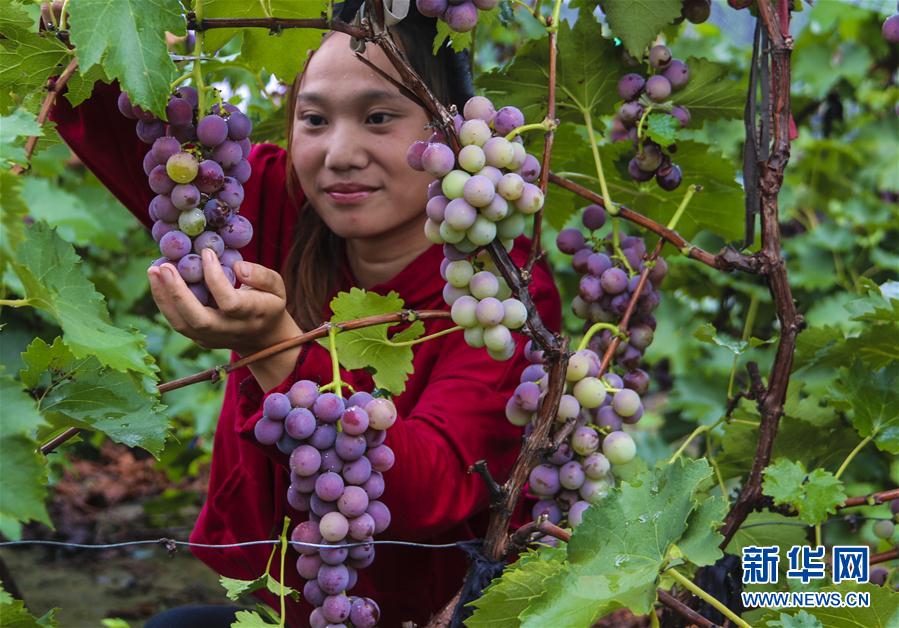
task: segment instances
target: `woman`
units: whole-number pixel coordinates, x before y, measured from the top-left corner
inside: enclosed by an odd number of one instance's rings
[[[233,289],[214,260],[204,260],[207,280],[220,309],[201,307],[170,264],[147,270],[154,300],[175,329],[206,347],[228,347],[243,356],[312,328],[329,317],[328,303],[335,292],[357,286],[383,295],[395,290],[409,309],[445,309],[440,275],[441,247],[429,243],[423,233],[429,176],[408,167],[404,156],[410,143],[429,136],[427,112],[354,56],[348,35],[330,32],[291,89],[288,151],[272,145],[256,145],[249,158],[253,171],[240,212],[254,224],[255,235],[235,269],[243,288]],[[520,334],[513,359],[496,363],[484,351],[469,348],[458,333],[413,346],[414,368],[403,393],[394,399],[400,416],[386,440],[396,455],[396,464],[385,476],[387,487],[382,500],[392,509],[392,526],[379,537],[438,544],[484,536],[489,513],[487,491],[480,478],[466,473],[471,463],[484,458],[497,479],[505,479],[518,453],[522,431],[505,420],[503,409],[525,364]],[[307,517],[287,505],[288,458],[275,447],[257,444],[252,433],[266,392],[286,391],[297,379],[332,380],[328,351],[311,343],[230,373],[214,443],[209,495],[190,539],[196,543],[222,544],[270,538],[279,533],[285,514],[295,525]],[[152,196],[140,163],[147,148],[136,140],[133,123],[116,112],[116,89],[99,85],[91,99],[74,110],[61,98],[53,115],[61,134],[79,156],[133,213],[149,226],[146,208]],[[467,564],[462,552],[380,545],[373,565],[361,571],[351,594],[373,597],[382,607],[382,627],[412,620],[421,625],[454,595],[464,577]],[[414,67],[441,101],[461,107],[471,92],[465,59],[444,48],[436,58],[430,54],[436,24],[414,13],[392,28]],[[229,549],[194,549],[195,554],[222,575],[249,580],[263,573],[271,547],[252,546]],[[537,266],[530,287],[547,327],[559,330],[561,315],[558,293],[545,266]],[[287,601],[289,626],[308,626],[309,604]],[[365,57],[399,81],[397,73],[377,46],[367,45]],[[373,383],[366,371],[342,372],[342,377],[358,390],[371,390]],[[529,243],[520,237],[512,257],[522,264]],[[448,320],[426,322],[427,334],[452,326]],[[287,585],[302,590],[302,580],[288,568]],[[263,590],[257,596],[277,609],[277,598]],[[523,523],[527,516],[521,509],[516,520]],[[288,566],[298,555],[291,549]]]

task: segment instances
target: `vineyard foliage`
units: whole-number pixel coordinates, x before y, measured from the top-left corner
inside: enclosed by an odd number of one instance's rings
[[[222,388],[206,382],[159,396],[156,384],[228,362],[227,352],[203,350],[170,329],[150,298],[145,269],[157,255],[150,236],[62,143],[50,122],[37,123],[48,80],[77,58],[78,66],[63,97],[77,105],[89,96],[94,83],[118,81],[139,106],[163,116],[170,84],[186,70],[186,9],[179,0],[73,0],[69,5],[69,46],[51,30],[39,30],[40,3],[0,0],[0,179],[2,303],[0,462],[0,535],[17,540],[26,523],[52,525],[46,505],[67,456],[83,455],[108,439],[152,453],[173,480],[198,471],[209,459]],[[899,51],[880,36],[880,24],[896,3],[873,1],[793,3],[792,112],[797,130],[780,198],[783,251],[795,300],[805,319],[772,460],[764,473],[763,492],[777,509],[752,513],[724,551],[737,554],[747,544],[805,544],[819,525],[826,545],[864,543],[885,552],[898,542],[874,537],[871,520],[845,521],[836,508],[848,497],[899,486],[899,87],[896,82]],[[746,364],[756,362],[766,374],[780,333],[772,297],[761,277],[716,271],[667,247],[662,252],[670,266],[653,343],[645,354],[655,393],[635,436],[639,459],[620,470],[620,486],[598,507],[590,508],[566,547],[530,550],[484,593],[468,625],[583,625],[622,606],[642,615],[651,612],[658,587],[672,588],[671,567],[688,574],[721,558],[719,526],[751,467],[758,437],[760,412],[751,400],[737,400],[729,417],[727,404],[750,385]],[[680,235],[711,252],[744,239],[743,123],[754,17],[715,1],[710,22],[670,25],[680,13],[681,0],[604,0],[604,15],[593,0],[566,2],[558,35],[557,118],[551,168],[598,192],[590,133],[594,136],[612,199],[665,225],[673,216],[688,185],[702,186],[677,226]],[[618,77],[636,67],[631,59],[659,37],[691,67],[691,81],[677,99],[693,114],[688,129],[653,122],[653,138],[676,146],[684,184],[676,193],[628,177],[629,143],[608,140]],[[205,37],[203,76],[254,119],[253,142],[284,143],[285,84],[295,77],[321,30],[211,29]],[[457,48],[474,43],[476,87],[493,101],[519,107],[531,123],[545,117],[549,57],[546,30],[524,10],[506,1],[482,16],[476,33],[451,36]],[[411,348],[389,346],[385,326],[340,335],[340,358],[347,368],[372,368],[378,387],[401,392],[411,364]],[[558,230],[577,223],[584,199],[552,185],[546,199],[543,240],[565,304],[577,293],[577,277],[553,243]],[[327,2],[203,0],[203,17],[319,17]],[[774,625],[851,625],[847,609],[796,613],[747,613],[746,618]],[[337,321],[403,309],[399,298],[376,299],[356,291],[338,298]],[[866,626],[885,626],[897,620],[897,593],[868,585],[873,600]],[[36,448],[71,425],[86,431],[49,458]],[[887,504],[854,510],[865,518],[890,517]],[[565,308],[566,334],[580,337],[582,323]],[[529,153],[542,154],[543,135],[536,132],[525,138]],[[409,340],[423,333],[419,322],[392,339]],[[704,428],[680,456],[671,456],[698,426]],[[40,138],[29,162],[24,146],[30,135]],[[624,232],[645,235],[634,225],[621,222]],[[894,561],[890,581],[899,585]]]

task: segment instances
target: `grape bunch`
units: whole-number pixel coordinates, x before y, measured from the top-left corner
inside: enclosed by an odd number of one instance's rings
[[[425,16],[438,18],[445,22],[452,31],[459,32],[469,32],[478,24],[478,10],[489,11],[498,4],[498,0],[416,0],[416,6],[421,14]]]
[[[646,182],[654,178],[661,188],[668,191],[674,190],[680,185],[682,178],[681,168],[671,161],[671,156],[676,150],[676,145],[662,146],[647,137],[648,116],[652,113],[670,116],[676,120],[677,128],[689,126],[691,115],[686,107],[673,104],[673,95],[688,84],[690,76],[689,68],[684,61],[672,58],[670,50],[666,46],[656,45],[649,52],[649,63],[656,72],[648,78],[636,73],[627,73],[618,82],[618,94],[624,101],[613,118],[611,130],[612,139],[618,141],[630,140],[638,151],[628,164],[628,173],[635,181]]]
[[[151,190],[156,194],[149,206],[149,215],[154,222],[151,232],[163,255],[152,263],[157,266],[168,261],[174,264],[191,291],[202,304],[215,305],[203,280],[202,249],[209,248],[216,253],[226,277],[234,284],[233,264],[243,258],[238,250],[249,243],[253,234],[252,224],[238,212],[244,197],[243,185],[252,174],[249,162],[251,121],[233,105],[215,106],[207,115],[199,116],[197,91],[191,87],[180,87],[166,105],[167,124],[132,103],[124,91],[118,98],[118,110],[129,119],[137,119],[136,132],[142,142],[152,145],[142,162]]]
[[[455,125],[462,147],[457,156],[438,131],[427,141],[417,141],[407,150],[407,161],[412,168],[427,172],[437,178],[429,186],[425,232],[430,241],[444,245],[445,258],[441,266],[441,275],[447,281],[443,298],[452,308],[452,321],[465,328],[465,341],[474,348],[486,347],[493,359],[506,360],[513,355],[515,346],[510,330],[521,329],[527,318],[527,311],[521,302],[511,297],[511,291],[486,253],[481,249],[497,239],[510,251],[515,239],[524,232],[526,218],[543,208],[544,198],[541,189],[533,183],[540,175],[541,166],[536,157],[527,153],[519,135],[510,140],[506,136],[525,123],[523,113],[515,107],[504,107],[497,110],[489,99],[477,96],[466,101],[462,116],[456,115]]]
[[[659,303],[658,288],[666,272],[665,262],[660,259],[652,266],[629,323],[626,342],[621,340],[615,352],[614,371],[601,373],[602,358],[615,336],[605,328],[589,340],[586,347],[569,356],[565,388],[555,415],[554,434],[570,421],[574,421],[573,429],[556,450],[547,455],[529,476],[529,490],[540,499],[531,512],[535,519],[543,515],[556,524],[566,521],[570,527],[577,527],[588,507],[604,498],[614,485],[612,467],[629,463],[636,456],[636,444],[622,426],[637,423],[644,413],[642,397],[649,389],[649,375],[639,367],[643,352],[652,341],[656,322],[651,313]],[[573,255],[572,262],[580,276],[579,291],[572,304],[573,312],[585,321],[585,332],[594,322],[618,324],[622,319],[646,265],[644,240],[634,237],[622,237],[620,254],[615,252],[613,244],[598,233],[607,221],[602,206],[590,205],[584,209],[581,219],[589,238],[576,228],[564,229],[558,236],[557,245],[561,252]],[[548,383],[542,352],[529,341],[524,354],[531,364],[522,371],[519,385],[506,405],[506,417],[515,425],[530,427],[540,408]],[[554,539],[544,537],[543,542],[555,543]]]
[[[298,546],[297,572],[305,581],[303,595],[315,608],[309,617],[312,628],[349,622],[356,628],[369,628],[376,625],[380,614],[378,603],[368,598],[347,595],[357,582],[357,570],[369,566],[375,559],[373,536],[384,531],[390,523],[390,510],[379,500],[385,489],[383,474],[394,465],[394,452],[384,443],[387,429],[397,420],[396,408],[389,399],[375,397],[365,392],[358,392],[345,399],[333,392],[322,392],[313,381],[301,380],[292,385],[287,394],[271,393],[265,398],[262,417],[255,426],[254,435],[260,444],[275,445],[289,457],[291,483],[287,493],[287,501],[296,510],[309,513],[309,520],[299,523],[292,532],[291,541],[302,544],[331,545],[335,548]]]
[[[611,372],[600,377],[601,358],[594,351],[584,348],[570,357],[566,375],[565,389],[556,412],[554,433],[569,421],[575,421],[574,429],[560,445],[531,470],[528,480],[528,488],[539,500],[531,511],[535,520],[544,514],[551,523],[560,524],[564,521],[572,528],[580,524],[585,510],[608,495],[615,483],[611,467],[629,463],[636,456],[636,446],[631,436],[621,429],[621,420],[617,425],[599,424],[596,414],[613,413],[629,423],[636,423],[644,413],[639,393],[625,386],[621,377]],[[531,364],[522,372],[519,385],[505,407],[509,422],[529,429],[539,410],[548,384],[548,376],[543,365],[542,352],[529,341],[524,352]],[[556,540],[546,536],[541,541],[554,545]]]

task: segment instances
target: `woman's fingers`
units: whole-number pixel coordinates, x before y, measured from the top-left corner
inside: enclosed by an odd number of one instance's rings
[[[201,254],[206,285],[222,313],[231,317],[239,317],[244,309],[241,297],[226,276],[216,255],[211,249],[206,248],[202,250]]]
[[[171,302],[169,283],[168,279],[169,271],[164,269],[161,265],[157,267],[150,267],[147,272],[152,295],[160,311],[170,323],[174,329],[181,331],[186,328],[185,322]]]
[[[190,290],[173,265],[164,263],[161,267],[162,285],[167,305],[183,323],[181,329],[176,325],[175,318],[169,316],[168,311],[163,312],[177,331],[194,339],[213,328],[215,318],[213,310],[202,305],[196,297]]]
[[[247,285],[257,290],[273,294],[282,299],[286,299],[286,292],[283,280],[280,274],[264,266],[244,261],[241,261],[234,264],[234,270],[237,277],[243,285]]]

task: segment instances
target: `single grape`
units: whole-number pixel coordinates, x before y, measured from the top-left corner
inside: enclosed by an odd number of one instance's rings
[[[497,236],[502,240],[512,240],[523,234],[525,227],[525,218],[523,214],[517,213],[513,213],[497,223]]]
[[[580,278],[578,289],[580,297],[587,302],[591,302],[599,300],[603,294],[600,278],[593,275],[585,275]]]
[[[421,157],[421,163],[424,170],[433,176],[439,178],[443,177],[452,171],[455,164],[455,155],[450,147],[441,143],[429,143],[423,151]]]
[[[609,461],[602,453],[594,452],[584,458],[582,464],[586,477],[593,479],[600,479],[604,477],[609,473],[611,466]]]
[[[358,486],[347,486],[337,500],[338,510],[348,518],[354,518],[363,515],[368,507],[369,499],[364,490]]]
[[[195,283],[203,280],[203,271],[202,260],[199,255],[193,254],[187,254],[178,261],[177,268],[179,273],[186,283]]]
[[[560,484],[565,488],[571,490],[576,490],[580,488],[586,477],[581,463],[576,461],[571,461],[563,465],[559,470],[559,474]]]
[[[686,107],[682,106],[674,106],[671,111],[670,114],[675,117],[678,121],[681,128],[686,128],[689,124],[691,119],[691,115],[689,111]]]
[[[641,162],[638,155],[630,160],[627,167],[628,174],[637,182],[645,182],[651,180],[654,175],[654,170],[644,170],[641,166]]]
[[[297,475],[305,477],[311,476],[319,471],[321,464],[321,453],[317,448],[308,444],[302,445],[293,451],[290,457],[290,470]]]
[[[585,246],[585,240],[583,234],[577,229],[571,228],[567,228],[560,231],[556,239],[556,245],[561,252],[571,255],[580,250]]]
[[[386,430],[393,425],[397,418],[397,411],[395,405],[389,399],[381,398],[377,398],[366,404],[365,409],[369,417],[369,425],[372,429],[381,430]]]
[[[649,56],[650,63],[656,70],[664,69],[670,62],[672,58],[670,49],[663,45],[655,45],[650,49]]]
[[[573,450],[578,454],[584,456],[590,455],[598,449],[600,444],[599,434],[594,429],[584,426],[576,428],[571,437],[571,445]]]
[[[521,196],[514,201],[516,208],[524,214],[529,215],[537,213],[543,206],[544,202],[544,197],[543,193],[538,186],[526,182]]]
[[[487,348],[502,355],[508,350],[508,346],[513,342],[510,331],[502,325],[498,325],[484,329],[483,337],[484,343]]]
[[[485,176],[481,175],[474,175],[467,179],[463,186],[463,197],[466,202],[472,206],[478,208],[487,206],[492,200],[496,194],[495,187],[492,181]]]
[[[513,173],[508,173],[503,175],[496,187],[497,193],[505,199],[509,201],[515,201],[520,198],[524,190],[525,181],[519,174]]]
[[[604,226],[606,218],[606,213],[603,207],[596,204],[590,204],[584,210],[582,216],[582,223],[588,230],[595,231],[600,229]]]
[[[589,358],[583,354],[575,353],[569,360],[566,372],[566,380],[569,382],[576,382],[586,377],[591,366]]]
[[[689,81],[690,75],[688,66],[682,61],[674,58],[662,75],[669,83],[672,90],[677,91],[686,86]]]
[[[508,298],[502,301],[504,313],[501,323],[506,327],[512,330],[519,329],[524,326],[528,317],[528,313],[526,308],[522,302],[513,298]]]
[[[160,242],[164,235],[170,232],[178,229],[177,223],[171,223],[160,220],[156,220],[151,229],[151,234],[155,242]]]
[[[478,299],[484,299],[490,297],[496,296],[499,290],[499,282],[495,275],[488,271],[481,271],[474,274],[469,284],[469,289],[472,295]]]
[[[480,208],[480,215],[491,222],[498,222],[506,218],[509,214],[510,209],[508,201],[498,194],[495,194],[490,202],[487,206]]]
[[[630,389],[624,388],[614,393],[611,404],[614,411],[620,416],[625,418],[630,417],[642,410],[642,404],[639,394]]]
[[[682,179],[682,175],[680,167],[672,163],[670,166],[663,166],[659,168],[655,175],[656,181],[661,188],[667,191],[671,191],[677,188],[681,183]]]
[[[168,101],[166,108],[166,120],[171,125],[184,125],[192,123],[193,119],[193,108],[189,101],[182,98],[174,97]]]
[[[143,159],[142,164],[143,169],[145,174],[149,176],[152,171],[156,166],[160,165],[158,161],[155,158],[152,150],[146,153]]]
[[[486,246],[496,238],[497,230],[497,225],[483,216],[478,215],[471,227],[466,230],[466,237],[474,246]]]
[[[531,515],[534,520],[536,520],[542,516],[546,516],[547,520],[555,524],[561,521],[562,515],[561,509],[559,507],[553,499],[540,499],[532,508]]]
[[[137,117],[134,111],[127,92],[121,91],[117,98],[117,105],[118,109],[122,115],[129,119],[136,119]]]
[[[469,145],[463,147],[460,151],[458,157],[459,164],[462,168],[470,173],[476,173],[486,166],[487,160],[484,150],[475,145]]]
[[[241,147],[238,143],[231,140],[226,140],[214,148],[212,158],[220,164],[223,169],[231,168],[241,161],[244,157]]]
[[[252,224],[244,217],[238,214],[230,216],[227,220],[225,224],[218,232],[227,247],[237,249],[241,248],[249,243],[253,235],[253,231]]]
[[[634,73],[630,73],[625,75],[618,81],[617,88],[619,96],[626,101],[634,100],[642,91],[646,82],[644,78],[638,74]]]
[[[882,26],[882,33],[883,37],[888,43],[895,44],[899,43],[899,14],[896,14],[889,17],[885,20]]]
[[[377,624],[380,618],[380,609],[377,603],[370,598],[365,597],[355,599],[352,603],[349,618],[354,628],[374,628]]]
[[[141,141],[147,144],[153,144],[159,138],[165,134],[165,126],[160,120],[138,120],[136,127],[136,134]]]
[[[155,140],[148,155],[152,155],[157,164],[165,164],[169,158],[181,151],[181,145],[176,138],[168,136],[164,136]]]
[[[579,526],[582,522],[584,512],[588,509],[591,504],[586,501],[576,501],[570,508],[568,514],[568,519],[569,523],[572,528]]]
[[[503,136],[507,135],[515,129],[524,125],[525,123],[524,115],[518,108],[510,106],[505,106],[498,110],[492,120],[494,129],[496,133]]]
[[[254,436],[259,443],[265,445],[274,445],[280,439],[284,432],[282,423],[263,417],[259,419],[254,427]]]
[[[493,136],[487,122],[478,118],[466,120],[462,125],[459,136],[463,146],[474,145],[481,147]]]
[[[613,431],[604,438],[602,444],[602,452],[612,464],[625,464],[631,461],[636,455],[636,446],[632,438],[627,433],[620,431]]]
[[[388,528],[392,516],[387,506],[381,502],[376,500],[371,500],[367,512],[373,519],[375,522],[375,534],[379,534]]]
[[[181,143],[185,143],[194,142],[196,139],[196,130],[194,124],[187,124],[189,125],[169,126],[169,134],[175,138]]]
[[[170,194],[170,199],[173,205],[182,212],[196,208],[199,204],[200,200],[200,192],[193,184],[179,184],[174,186]]]
[[[169,176],[166,170],[166,166],[158,165],[152,169],[148,177],[149,186],[153,192],[159,195],[168,195],[177,184]]]
[[[179,217],[178,224],[179,228],[188,236],[196,236],[204,231],[206,224],[205,216],[203,211],[199,209],[192,209],[187,211],[183,211]]]
[[[231,140],[240,141],[248,138],[252,130],[253,125],[251,121],[246,115],[239,111],[233,111],[227,119],[228,132],[228,136]]]
[[[888,540],[892,537],[895,531],[895,524],[889,520],[880,520],[875,522],[873,529],[874,535],[878,538]]]
[[[167,160],[165,168],[167,174],[175,183],[189,183],[196,177],[198,169],[198,162],[192,154],[185,152],[180,152],[173,155]]]
[[[159,241],[161,253],[168,259],[172,261],[177,261],[189,253],[191,249],[191,240],[187,235],[179,231],[173,230],[163,235]]]
[[[491,137],[484,144],[482,153],[485,157],[486,164],[499,169],[507,168],[515,156],[515,150],[512,143],[507,140],[503,137]],[[461,160],[461,151],[460,153],[460,162]]]
[[[462,197],[464,193],[464,185],[472,175],[462,170],[453,170],[444,176],[441,184],[441,188],[443,195],[452,200],[457,199]]]
[[[223,180],[221,188],[217,193],[216,198],[235,210],[239,208],[244,198],[244,190],[242,185],[234,178],[226,176]]]
[[[492,119],[496,112],[493,104],[488,98],[481,96],[473,96],[467,100],[463,107],[463,115],[466,120],[477,119],[488,122]],[[455,4],[460,4],[460,2],[455,2]]]
[[[529,486],[531,491],[538,496],[547,497],[551,497],[555,495],[561,487],[558,469],[550,464],[539,464],[532,469],[529,475]]]
[[[612,488],[611,484],[607,478],[602,478],[597,480],[586,478],[579,490],[579,496],[584,500],[591,504],[595,504],[599,502],[607,496]]]
[[[594,377],[586,377],[575,384],[573,390],[573,394],[582,407],[590,409],[599,407],[606,398],[606,391],[605,387],[601,381]]]
[[[694,24],[699,24],[708,20],[711,12],[711,0],[683,0],[682,11],[682,15],[689,21]]]
[[[656,75],[649,78],[646,83],[646,93],[649,98],[656,102],[664,102],[670,97],[672,90],[672,86],[668,79],[663,75]]]
[[[416,6],[421,14],[427,17],[433,17],[437,18],[442,17],[446,10],[448,5],[447,0],[416,0]]]
[[[605,271],[600,278],[602,287],[607,294],[616,295],[623,292],[627,288],[628,280],[627,274],[622,270],[614,267]]]

